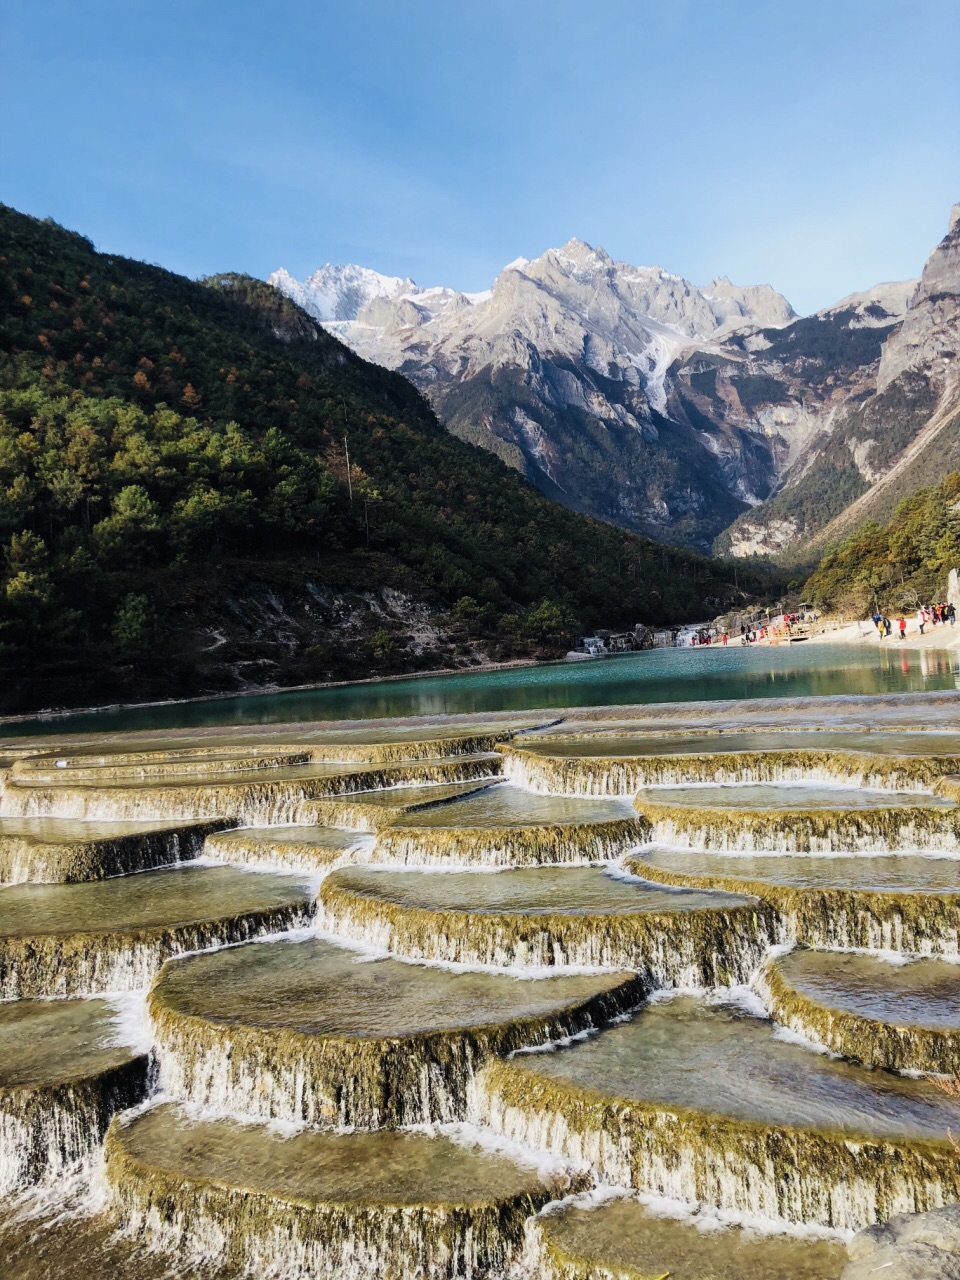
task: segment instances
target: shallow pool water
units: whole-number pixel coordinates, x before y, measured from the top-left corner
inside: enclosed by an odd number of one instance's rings
[[[837,855],[783,854],[761,855],[733,853],[724,854],[663,848],[643,848],[636,855],[646,865],[684,874],[723,877],[734,877],[802,888],[832,888],[887,892],[960,892],[960,859],[906,854]]]
[[[312,896],[312,884],[297,876],[247,872],[228,867],[184,865],[96,882],[76,884],[19,884],[0,889],[0,939],[90,933],[126,933],[151,927],[184,925],[308,903]]]
[[[741,1228],[721,1226],[720,1221],[706,1214],[683,1219],[655,1214],[634,1199],[620,1199],[592,1208],[573,1206],[541,1218],[540,1229],[547,1241],[567,1253],[587,1260],[606,1274],[622,1268],[649,1278],[670,1276],[670,1280],[837,1280],[847,1259],[843,1245],[829,1240],[804,1239],[789,1235],[761,1235]]]
[[[482,972],[460,972],[365,955],[320,938],[300,941],[256,943],[195,956],[169,964],[157,981],[154,998],[179,1014],[225,1025],[236,1024],[291,1031],[305,1035],[368,1038],[401,1037],[450,1029],[506,1023],[528,1018],[541,1018],[591,999],[596,994],[623,985],[626,975],[616,973],[525,979]]]
[[[516,1069],[566,1081],[611,1096],[685,1108],[763,1123],[873,1135],[945,1138],[960,1125],[960,1101],[947,1098],[930,1083],[881,1072],[869,1072],[778,1036],[772,1022],[747,1014],[736,1004],[681,997],[650,1005],[629,1022],[609,1028],[602,1035],[552,1053],[529,1054],[513,1060]]]
[[[135,1056],[129,1049],[119,1044],[115,1008],[104,1000],[22,1000],[0,1003],[0,1089],[52,1086],[73,1080],[87,1078],[121,1066]]]
[[[613,799],[595,800],[535,794],[508,784],[500,784],[456,802],[405,816],[398,825],[447,828],[493,828],[557,824],[568,825],[636,818],[636,814],[628,800]]]
[[[668,888],[616,875],[598,867],[550,867],[481,872],[431,872],[355,867],[334,872],[330,884],[372,897],[408,907],[436,911],[454,911],[482,914],[563,915],[584,916],[683,911],[739,905],[745,900],[740,895]]]
[[[173,1176],[203,1180],[235,1188],[247,1188],[284,1199],[361,1204],[481,1204],[518,1195],[542,1186],[537,1172],[499,1155],[425,1134],[384,1130],[373,1133],[334,1134],[308,1130],[283,1135],[262,1125],[242,1125],[225,1120],[211,1121],[191,1120],[177,1108],[167,1104],[146,1113],[121,1130],[120,1139],[126,1155],[145,1169],[168,1170]]]
[[[637,805],[642,809],[644,802],[701,809],[765,810],[829,809],[833,810],[882,809],[910,806],[950,808],[955,802],[928,793],[896,792],[814,784],[724,784],[642,788],[637,794]]]
[[[960,1029],[960,965],[933,959],[918,959],[906,964],[892,964],[876,957],[827,951],[798,950],[779,960],[777,966],[790,986],[822,1005],[902,1027],[911,1026],[955,1031]]]

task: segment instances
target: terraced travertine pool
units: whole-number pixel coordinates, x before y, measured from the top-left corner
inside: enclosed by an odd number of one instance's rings
[[[715,878],[739,878],[746,881],[801,888],[828,888],[898,893],[925,892],[960,894],[960,858],[916,853],[851,855],[845,852],[826,855],[800,854],[758,855],[738,852],[716,853],[672,847],[651,846],[636,855],[652,873],[663,872]]]
[[[913,713],[899,699],[870,710],[871,731],[805,722],[802,732],[769,728],[770,711],[740,706],[737,732],[653,732],[648,720],[539,717],[328,728],[274,725],[269,730],[20,740],[0,776],[0,1273],[24,1280],[320,1280],[535,1280],[840,1280],[852,1231],[960,1198],[960,1101],[936,1082],[960,1069],[960,734],[902,728]]]
[[[613,732],[555,737],[549,733],[528,736],[522,743],[522,750],[538,755],[572,759],[613,758],[636,756],[652,756],[789,751],[860,752],[890,756],[960,756],[960,734],[937,731],[889,734],[868,731],[846,732],[825,729],[817,731],[770,730],[753,732],[721,731],[705,734],[692,732],[679,735],[649,734],[629,736]]]
[[[887,792],[874,789],[846,787],[791,784],[746,784],[736,785],[693,786],[689,785],[642,789],[637,792],[634,804],[642,813],[648,804],[697,809],[770,810],[824,810],[895,809],[906,805],[939,808],[952,808],[952,802],[936,795],[920,793]]]

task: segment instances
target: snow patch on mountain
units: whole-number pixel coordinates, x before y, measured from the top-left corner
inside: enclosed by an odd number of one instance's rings
[[[575,238],[534,258],[518,257],[504,267],[488,289],[474,294],[383,275],[358,266],[326,266],[300,282],[281,269],[269,279],[363,358],[403,373],[425,394],[452,432],[496,451],[552,494],[568,494],[571,505],[633,528],[659,527],[685,520],[683,536],[703,546],[753,495],[771,445],[754,442],[755,422],[724,434],[722,446],[698,438],[687,421],[666,438],[660,419],[670,417],[673,372],[689,352],[720,358],[723,344],[732,334],[753,334],[788,324],[795,315],[787,300],[767,285],[738,286],[721,276],[704,289],[659,266],[638,266],[614,260],[603,248]],[[691,450],[679,463],[688,436]]]
[[[375,298],[396,296],[405,292],[421,292],[412,280],[383,275],[371,269],[355,265],[335,265],[327,263],[301,282],[292,277],[283,267],[268,276],[268,283],[274,285],[299,305],[311,316],[322,323],[355,321],[360,311]]]
[[[795,314],[787,301],[768,286],[737,286],[720,277],[704,290],[659,267],[638,267],[613,260],[604,249],[575,238],[531,260],[520,256],[502,270],[489,290],[470,294],[443,287],[422,288],[409,279],[385,276],[360,266],[324,266],[300,283],[281,268],[269,280],[364,357],[393,369],[402,368],[425,389],[444,373],[465,380],[484,368],[529,367],[537,356],[556,356],[606,378],[620,380],[636,369],[650,408],[662,413],[667,403],[666,380],[671,363],[686,346],[716,340],[738,328],[784,326]]]

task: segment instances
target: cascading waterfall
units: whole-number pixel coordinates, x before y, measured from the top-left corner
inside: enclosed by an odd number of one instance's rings
[[[866,788],[897,791],[928,789],[945,775],[960,773],[960,758],[953,756],[887,757],[844,751],[795,749],[746,752],[596,757],[552,756],[507,743],[502,746],[505,779],[537,793],[587,797],[630,796],[644,787],[690,784],[837,783]]]
[[[887,892],[864,889],[838,889],[781,885],[737,876],[733,858],[729,876],[688,874],[645,863],[641,852],[627,859],[627,866],[636,875],[677,887],[753,894],[772,908],[782,921],[785,938],[805,946],[847,950],[885,951],[921,955],[960,956],[960,893]]]
[[[760,963],[766,949],[786,939],[777,914],[759,902],[690,911],[639,913],[601,916],[507,915],[417,909],[349,890],[332,877],[321,882],[317,923],[323,930],[384,951],[432,962],[502,967],[549,968],[554,966],[635,969],[654,985],[668,988],[707,987],[745,982]]]
[[[411,866],[474,866],[497,867],[555,865],[611,861],[645,838],[648,828],[642,819],[624,819],[571,824],[462,828],[399,826],[381,829],[371,857],[371,861]]]
[[[303,832],[303,840],[291,839],[289,831],[284,831],[282,840],[277,831],[271,839],[268,829],[235,828],[206,838],[202,851],[208,857],[232,864],[268,870],[281,870],[293,872],[322,873],[342,862],[367,861],[373,848],[373,839],[362,834],[325,828],[304,827],[295,829]]]
[[[207,922],[195,922],[174,926],[160,926],[129,933],[117,932],[37,935],[24,937],[0,937],[0,999],[63,998],[147,989],[167,959],[184,953],[245,942],[268,933],[305,927],[313,915],[311,904],[292,903]]]
[[[592,1031],[637,1005],[649,989],[640,977],[624,977],[571,1007],[538,1017],[505,1015],[500,1025],[468,1026],[389,1037],[307,1034],[287,1028],[230,1024],[185,1013],[168,993],[169,982],[162,976],[150,996],[149,1007],[156,1038],[162,1086],[168,1094],[210,1108],[258,1118],[304,1123],[317,1127],[373,1130],[464,1120],[468,1086],[481,1065],[491,1057]],[[165,976],[176,977],[176,965]]]
[[[140,1103],[148,1091],[150,1072],[146,1056],[138,1056],[87,1079],[41,1089],[0,1088],[0,1196],[34,1185],[54,1186],[83,1166],[89,1166],[98,1153],[112,1116]]]
[[[197,818],[230,818],[251,825],[292,824],[309,820],[309,802],[370,790],[442,782],[457,782],[494,777],[499,769],[499,757],[461,757],[441,762],[389,766],[355,772],[314,774],[270,780],[269,776],[249,781],[150,786],[137,789],[122,786],[78,785],[68,780],[59,786],[8,784],[3,797],[3,816],[20,817],[39,816],[103,821],[170,820]]]
[[[87,840],[63,838],[58,840],[40,839],[28,834],[9,834],[0,832],[0,884],[45,883],[77,883],[108,878],[172,865],[195,858],[200,852],[207,836],[227,825],[222,821],[187,824],[181,828],[126,833]]]
[[[384,1280],[415,1273],[429,1280],[471,1280],[513,1274],[525,1246],[527,1270],[564,1280],[612,1274],[599,1267],[566,1273],[528,1222],[544,1203],[599,1181],[740,1215],[845,1230],[960,1198],[960,1165],[949,1138],[926,1130],[901,1134],[750,1118],[618,1093],[615,1067],[596,1084],[530,1069],[532,1049],[557,1059],[611,1035],[608,1028],[658,989],[707,989],[752,984],[778,1022],[850,1059],[895,1069],[955,1071],[960,1065],[955,1035],[919,1032],[822,1006],[789,984],[769,953],[787,943],[960,957],[960,893],[797,887],[728,876],[698,876],[644,863],[641,841],[741,852],[960,851],[960,808],[909,803],[882,808],[769,809],[690,807],[639,797],[634,816],[476,825],[417,823],[414,811],[506,778],[534,793],[585,797],[624,796],[654,784],[836,782],[891,791],[934,789],[945,799],[960,802],[960,758],[808,750],[637,757],[551,757],[507,741],[503,730],[446,736],[419,739],[226,745],[24,757],[0,774],[0,813],[15,818],[190,823],[178,829],[59,841],[0,835],[0,881],[91,880],[175,863],[205,851],[222,861],[324,875],[292,900],[169,923],[0,933],[0,999],[54,998],[148,989],[153,1066],[141,1050],[104,1069],[41,1087],[6,1086],[0,1045],[0,1193],[55,1180],[90,1163],[104,1144],[109,1195],[126,1228],[180,1258],[282,1280],[334,1273],[346,1280]],[[737,896],[682,908],[534,910],[413,905],[351,886],[346,861],[444,871],[610,863],[627,855],[626,868],[649,882]],[[222,974],[263,935],[304,930],[295,941],[260,943],[262,949],[329,946],[317,931],[363,946],[342,962],[364,971],[374,993],[353,1003],[371,1022],[348,1027],[346,986],[331,978],[329,1021],[310,1028],[290,1004],[315,1001],[322,987],[304,970],[286,988],[265,983],[257,1020],[246,975],[228,990]],[[516,1010],[448,1026],[456,1002],[436,976],[464,968],[497,971],[491,981],[533,988],[575,979],[596,989],[547,1011]],[[426,993],[409,1027],[401,1024],[391,986],[374,982],[376,963],[414,970]],[[194,1009],[174,988],[189,971],[208,1006]],[[318,826],[301,837],[248,829],[300,823]],[[137,1106],[158,1086],[178,1104]],[[467,1124],[481,1147],[437,1127]],[[377,1010],[390,1011],[397,1025],[376,1024]],[[524,1163],[536,1151],[548,1172]]]
[[[649,825],[648,841],[697,849],[744,852],[823,853],[851,851],[885,853],[900,850],[934,850],[955,853],[960,849],[960,809],[918,806],[878,809],[820,809],[772,810],[725,808],[705,809],[653,801],[643,797],[636,801],[637,808]]]
[[[798,1035],[825,1047],[842,1057],[874,1068],[949,1076],[960,1076],[960,1030],[933,1026],[899,1025],[828,1005],[796,987],[775,960],[771,960],[755,975],[753,985],[774,1020]]]
[[[471,1090],[469,1118],[507,1137],[573,1161],[586,1163],[606,1182],[693,1204],[704,1203],[753,1217],[853,1229],[902,1213],[925,1211],[960,1197],[960,1170],[953,1145],[947,1140],[881,1140],[754,1123],[667,1106],[607,1097],[555,1079],[539,1079],[508,1062],[491,1062],[479,1074]]]
[[[189,1161],[176,1167],[153,1156],[140,1131],[166,1121],[165,1107],[125,1125],[113,1122],[105,1144],[107,1172],[114,1202],[129,1231],[157,1239],[173,1256],[194,1256],[246,1275],[279,1275],[295,1279],[330,1275],[357,1280],[416,1274],[428,1280],[463,1280],[503,1274],[521,1248],[526,1217],[557,1196],[583,1187],[585,1180],[556,1169],[542,1177],[499,1158],[473,1154],[441,1136],[361,1134],[331,1137],[309,1132],[282,1141],[289,1167],[308,1172],[317,1160],[325,1163],[316,1190],[276,1171],[267,1186],[259,1178],[245,1183],[243,1163],[227,1182],[210,1175],[210,1141],[241,1147],[250,1134],[203,1122],[186,1127],[194,1148]],[[349,1166],[360,1157],[372,1171],[367,1185],[335,1195],[326,1188],[343,1181],[330,1173],[331,1154]],[[436,1187],[429,1198],[416,1194],[416,1165],[430,1145],[438,1166]],[[457,1175],[463,1176],[463,1166],[489,1183],[480,1195],[458,1195]],[[407,1158],[408,1178],[397,1177],[398,1156]],[[267,1149],[278,1141],[262,1130],[256,1136]],[[380,1185],[413,1180],[411,1191]],[[377,1156],[392,1167],[384,1178]],[[396,1141],[406,1148],[395,1154],[391,1148]]]

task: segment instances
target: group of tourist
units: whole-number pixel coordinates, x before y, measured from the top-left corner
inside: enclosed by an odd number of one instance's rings
[[[929,623],[933,626],[941,624],[953,626],[956,619],[956,610],[953,603],[941,602],[939,604],[920,606],[917,611],[917,618],[920,634],[924,634],[924,627]]]
[[[953,603],[942,601],[938,603],[919,606],[916,612],[919,634],[923,635],[928,624],[934,627],[940,624],[954,626],[956,619],[956,609]],[[882,639],[891,635],[893,627],[889,618],[876,610],[872,616],[872,621]],[[905,639],[907,626],[906,618],[902,613],[897,620],[896,625],[900,639]]]
[[[783,641],[789,641],[794,635],[794,627],[803,621],[799,614],[785,614],[777,620],[748,627],[741,625],[741,645],[765,642],[777,644]]]

